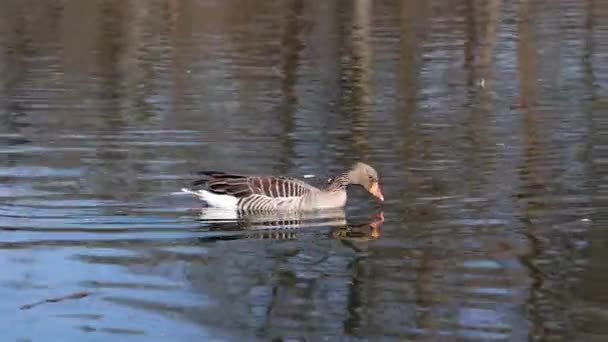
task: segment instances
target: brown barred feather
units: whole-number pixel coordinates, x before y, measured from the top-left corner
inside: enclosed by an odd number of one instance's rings
[[[247,176],[210,171],[204,171],[197,173],[209,177],[193,181],[193,186],[200,186],[214,193],[231,195],[238,198],[242,198],[254,195],[260,195],[272,198],[292,197],[301,196],[307,191],[315,188],[301,181],[294,178],[282,176]]]

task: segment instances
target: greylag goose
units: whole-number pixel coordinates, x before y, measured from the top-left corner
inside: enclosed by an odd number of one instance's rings
[[[183,188],[182,191],[197,196],[211,207],[244,211],[262,212],[285,211],[305,211],[321,209],[338,208],[345,206],[347,195],[346,190],[349,185],[359,185],[383,202],[384,199],[378,181],[378,173],[370,166],[364,163],[358,162],[348,169],[329,179],[326,185],[321,188],[315,187],[295,178],[283,176],[249,176],[211,171],[204,171],[197,173],[208,177],[193,182],[194,189]],[[203,186],[199,189],[195,187]]]

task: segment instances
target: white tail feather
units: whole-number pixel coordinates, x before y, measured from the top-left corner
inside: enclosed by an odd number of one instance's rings
[[[238,200],[236,197],[229,195],[214,194],[214,193],[204,190],[193,191],[186,188],[182,188],[181,191],[185,193],[191,194],[196,196],[207,203],[209,206],[218,208],[229,209],[237,209],[237,204]]]

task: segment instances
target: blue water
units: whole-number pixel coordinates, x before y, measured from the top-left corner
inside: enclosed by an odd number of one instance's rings
[[[370,1],[159,1],[49,1],[39,5],[13,0],[0,4],[0,302],[2,341],[84,341],[425,340],[525,341],[530,340],[603,341],[607,336],[607,236],[602,219],[606,201],[605,140],[608,76],[606,47],[608,7],[596,1],[378,2]],[[211,169],[250,174],[316,175],[310,181],[317,182],[359,159],[378,169],[386,201],[381,205],[361,189],[352,189],[344,215],[303,220],[209,219],[196,199],[174,193],[194,180],[196,170]]]

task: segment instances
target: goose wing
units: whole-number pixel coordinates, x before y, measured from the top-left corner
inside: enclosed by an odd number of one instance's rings
[[[272,198],[300,197],[310,191],[318,189],[300,180],[291,177],[283,176],[249,176],[212,171],[202,171],[198,174],[207,176],[208,178],[195,181],[192,185],[199,186],[204,185],[207,190],[217,194],[222,194],[231,195],[238,198],[242,198],[257,195]]]

